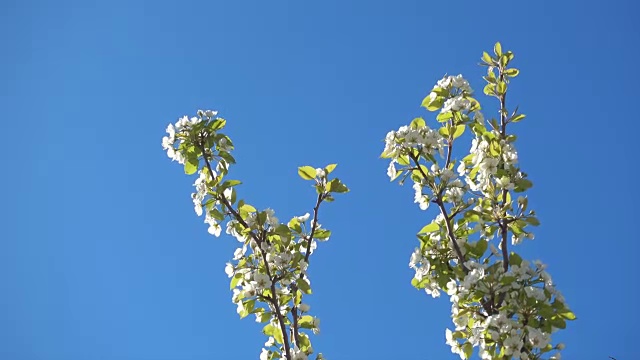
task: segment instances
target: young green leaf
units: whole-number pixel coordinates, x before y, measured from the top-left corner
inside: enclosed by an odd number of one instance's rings
[[[419,234],[424,234],[433,232],[439,230],[440,226],[437,223],[433,222],[423,227],[418,233]]]
[[[298,279],[296,282],[297,285],[300,290],[301,291],[306,294],[311,294],[312,292],[312,291],[308,282],[304,279]]]
[[[312,180],[314,179],[316,175],[316,171],[313,167],[309,166],[303,166],[298,168],[298,172],[299,176],[305,180]]]
[[[327,175],[331,173],[337,166],[337,164],[329,164],[324,168],[325,172]]]
[[[502,48],[500,42],[496,42],[496,44],[494,46],[494,51],[495,55],[499,57],[502,56]]]

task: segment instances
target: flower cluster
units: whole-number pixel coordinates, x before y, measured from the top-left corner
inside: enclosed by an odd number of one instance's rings
[[[392,181],[401,177],[401,185],[408,177],[413,181],[414,201],[424,211],[433,203],[440,213],[417,234],[421,244],[411,256],[409,266],[416,271],[411,284],[436,298],[443,292],[450,296],[452,317],[456,330],[446,330],[446,342],[463,359],[468,359],[477,347],[482,359],[504,358],[537,359],[562,349],[564,345],[551,346],[551,333],[566,326],[566,321],[575,319],[541,262],[529,263],[508,249],[509,243],[516,246],[525,238],[535,238],[529,227],[539,225],[534,211],[528,209],[527,196],[518,196],[515,202],[512,196],[527,190],[532,184],[518,166],[518,155],[515,145],[516,137],[506,132],[507,125],[522,120],[525,116],[514,112],[509,116],[504,104],[508,81],[519,72],[506,67],[514,56],[511,52],[503,53],[498,43],[495,58],[486,54],[482,57],[489,69],[485,94],[498,98],[501,107],[499,120],[490,119],[488,128],[468,81],[461,76],[446,76],[438,81],[422,105],[430,111],[440,111],[436,119],[441,125],[439,129],[430,128],[422,118],[415,119],[408,125],[387,134],[382,157],[390,159],[387,174]],[[474,136],[469,154],[458,160],[453,157],[454,143],[469,128]],[[429,141],[413,134],[431,134]],[[560,359],[560,353],[553,353],[550,359]]]
[[[265,323],[263,333],[269,337],[260,355],[261,360],[283,359],[288,360],[305,360],[313,352],[308,331],[318,335],[320,328],[319,318],[309,315],[310,306],[302,302],[304,295],[311,294],[311,284],[307,272],[311,255],[317,247],[317,242],[327,241],[332,233],[317,222],[320,203],[333,200],[333,194],[349,192],[348,188],[337,178],[328,179],[336,164],[316,169],[309,166],[299,167],[298,172],[303,179],[314,181],[318,196],[312,213],[294,217],[286,224],[281,223],[272,209],[258,210],[244,201],[237,199],[236,187],[241,182],[226,179],[230,166],[236,162],[232,155],[233,145],[229,137],[220,132],[226,124],[225,120],[217,117],[217,111],[197,111],[197,116],[191,118],[183,117],[167,127],[167,134],[162,141],[162,145],[171,159],[183,165],[186,174],[199,174],[194,183],[195,192],[191,195],[196,215],[205,217],[209,234],[219,237],[225,220],[226,233],[236,238],[240,244],[234,253],[232,261],[226,264],[225,271],[231,280],[232,300],[241,318],[254,314],[258,322]],[[315,359],[323,359],[320,353]]]

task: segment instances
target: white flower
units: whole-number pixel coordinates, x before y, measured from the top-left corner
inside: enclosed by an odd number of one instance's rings
[[[397,171],[394,165],[394,162],[396,161],[391,161],[389,164],[387,171],[387,176],[388,174],[389,178],[393,180],[396,176],[397,175]]]
[[[194,205],[194,209],[197,215],[200,216],[202,215],[203,211],[202,204],[200,203],[195,203]]]
[[[234,274],[234,268],[232,264],[231,263],[227,263],[225,267],[225,272],[230,279]]]
[[[412,254],[410,259],[409,266],[410,268],[417,269],[417,265],[420,263],[421,263],[423,257],[421,252],[419,248],[416,248]]]
[[[238,314],[241,314],[244,310],[244,305],[242,301],[238,301],[237,304],[237,310],[236,310]]]
[[[205,110],[204,113],[205,116],[212,118],[218,115],[218,111],[209,110]]]
[[[461,96],[456,96],[445,101],[445,102],[441,110],[441,114],[449,111],[468,111],[471,107],[471,102]]]
[[[319,326],[320,324],[320,319],[314,317],[313,320],[312,326],[313,326],[312,330],[315,335],[319,334],[320,330]]]
[[[243,286],[243,292],[245,297],[251,297],[256,295],[256,286],[254,282],[250,282],[252,283],[245,283]]]
[[[524,288],[524,292],[527,294],[527,297],[535,299],[539,301],[545,301],[547,298],[542,289],[534,286],[528,286]]]
[[[222,229],[221,228],[220,224],[217,223],[214,218],[208,218],[210,219],[205,219],[205,223],[209,223],[208,233],[215,236],[215,237],[219,237]]]
[[[437,82],[436,86],[444,89],[448,88],[452,81],[452,77],[451,76],[447,76],[445,75],[442,79]]]
[[[307,360],[307,355],[296,347],[293,352],[292,355],[292,360]]]
[[[309,311],[310,309],[310,305],[303,303],[301,303],[298,307],[299,310],[303,313],[305,313]]]
[[[275,228],[279,225],[279,221],[277,217],[275,217],[275,211],[272,209],[269,208],[264,211],[266,213],[267,217],[267,222],[270,227]]]
[[[269,358],[270,352],[267,350],[263,348],[260,355],[260,360],[268,360]]]
[[[162,139],[162,145],[163,149],[167,150],[171,148],[173,148],[174,139],[170,138],[171,137],[164,136]]]
[[[275,343],[275,338],[271,336],[270,336],[265,344],[266,347],[270,347],[275,346],[276,342]]]
[[[464,176],[466,173],[466,165],[464,161],[460,161],[460,162],[457,168],[457,171],[460,176]]]
[[[514,186],[514,184],[512,183],[510,178],[506,176],[504,176],[502,177],[496,181],[498,186],[501,188],[509,190],[513,190]]]
[[[429,206],[429,200],[428,196],[422,194],[422,185],[419,183],[414,183],[413,188],[415,191],[414,203],[418,203],[421,210],[426,210]]]
[[[253,277],[253,279],[255,282],[257,287],[261,289],[267,288],[271,286],[272,284],[268,275],[260,273],[255,273]]]
[[[228,200],[231,201],[232,195],[234,190],[231,186],[230,188],[226,188],[223,192],[223,196]]]
[[[308,266],[308,264],[305,260],[301,259],[299,262],[300,271],[304,273],[305,273]]]
[[[466,92],[471,93],[472,91],[468,82],[460,73],[459,75],[451,77],[451,81],[454,87],[458,88]]]
[[[326,177],[326,173],[325,173],[324,169],[320,168],[316,168],[316,177],[321,178],[322,178]]]
[[[233,260],[237,260],[241,259],[244,255],[246,251],[246,246],[242,246],[244,247],[237,248],[234,252],[234,255]]]
[[[189,124],[189,121],[187,116],[183,116],[177,121],[175,127],[175,131],[179,132],[180,131],[186,126]]]
[[[304,214],[306,215],[296,217],[298,221],[298,222],[303,223],[307,221],[309,219],[310,215],[309,213]]]
[[[276,255],[274,261],[274,263],[276,266],[281,268],[287,266],[290,262],[294,256],[290,253],[281,253],[283,254]]]
[[[452,295],[456,294],[457,290],[457,285],[456,281],[452,279],[452,280],[449,281],[446,286],[447,288],[447,293],[448,295]]]

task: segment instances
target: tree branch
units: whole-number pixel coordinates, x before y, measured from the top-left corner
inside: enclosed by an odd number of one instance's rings
[[[272,295],[269,299],[271,300],[282,332],[286,358],[288,360],[292,360],[289,341],[286,329],[286,326],[283,315],[281,313],[277,294],[275,286],[275,277],[271,275],[269,265],[266,258],[266,254],[262,249],[261,245],[264,240],[260,238],[252,231],[250,231],[250,236],[255,240],[257,244],[264,263],[266,272],[271,282],[270,288]],[[252,229],[246,222],[232,206],[223,194],[218,194],[218,199],[232,214],[237,221],[247,229]],[[209,170],[211,176],[213,176],[213,171],[209,160],[206,155],[204,144],[202,140],[199,143],[207,169]]]

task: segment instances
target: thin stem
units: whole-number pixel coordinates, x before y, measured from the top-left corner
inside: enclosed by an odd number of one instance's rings
[[[464,265],[465,260],[460,248],[456,241],[452,226],[444,204],[440,198],[438,198],[435,203],[439,206],[440,211],[445,219],[445,223],[447,230],[448,236],[453,246],[459,261],[462,269],[464,270],[465,274],[469,272],[469,269]]]
[[[291,360],[292,359],[289,341],[286,329],[284,318],[279,309],[279,302],[275,286],[274,278],[271,274],[269,266],[266,257],[266,253],[262,250],[261,245],[264,240],[259,237],[252,231],[250,231],[250,235],[256,242],[263,259],[267,275],[271,281],[271,295],[270,299],[278,320],[280,327],[282,333],[286,359]],[[247,229],[251,228],[246,222],[232,206],[224,195],[219,195],[218,200],[222,202],[225,207],[230,211],[235,219]],[[199,144],[202,151],[203,157],[208,170],[211,176],[213,172],[209,159],[207,158],[203,140]]]
[[[319,209],[321,203],[324,198],[325,194],[324,192],[318,195],[316,203],[313,210],[314,216],[311,231],[307,239],[308,241],[305,255],[305,259],[304,259],[308,267],[310,253],[311,243],[313,239],[317,226],[318,220],[317,222]],[[303,278],[303,273],[301,271],[300,278]]]
[[[456,253],[459,262],[461,266],[465,273],[468,273],[468,268],[464,264],[465,260],[460,248],[458,245],[453,232],[453,228],[450,222],[450,218],[448,215],[441,198],[441,191],[434,201],[438,206],[445,220],[447,231],[448,236]],[[427,180],[428,176],[420,166],[417,158],[411,153],[410,157],[414,162],[425,180]],[[451,143],[449,147],[451,149]]]
[[[298,309],[294,299],[294,303],[291,311],[292,315],[293,323],[293,336],[297,347],[300,348],[299,328],[298,319]],[[292,285],[292,292],[295,294],[298,289],[297,290],[297,286],[294,282]]]
[[[502,239],[501,240],[501,245],[503,260],[503,268],[506,273],[509,268],[509,256],[507,246],[508,228],[506,220],[504,217],[506,217],[506,209],[503,213],[503,218],[499,222],[501,230]],[[500,104],[501,128],[501,138],[506,139],[507,112],[506,107],[506,91],[499,96]],[[502,206],[506,206],[508,190],[503,188],[502,193]],[[504,81],[504,74],[502,66],[500,66],[499,71],[499,81]]]

